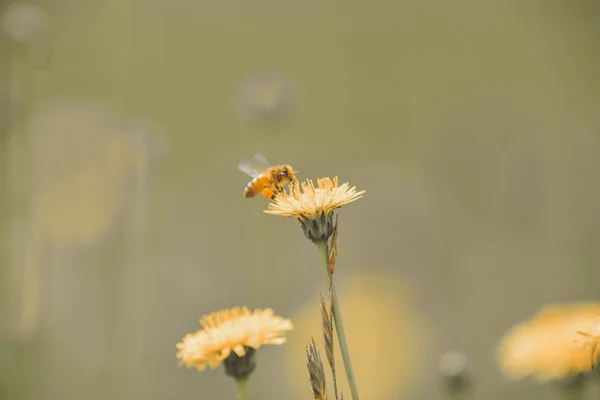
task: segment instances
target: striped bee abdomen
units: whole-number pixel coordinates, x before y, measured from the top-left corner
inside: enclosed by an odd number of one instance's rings
[[[268,177],[264,176],[259,176],[252,179],[247,185],[244,190],[243,194],[244,198],[251,198],[255,197],[262,192],[263,188],[264,188],[266,183],[268,183]]]

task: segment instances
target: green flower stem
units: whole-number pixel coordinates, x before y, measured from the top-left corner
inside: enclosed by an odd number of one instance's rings
[[[329,247],[326,241],[320,241],[315,243],[321,255],[324,265],[324,270],[326,277],[328,285],[328,287],[332,285],[332,278],[333,278],[329,273]]]
[[[246,379],[236,379],[237,389],[237,400],[247,400],[249,399],[248,392],[248,378],[244,378]]]
[[[339,345],[351,394],[352,400],[359,400],[359,396],[348,347],[340,309],[335,288],[333,284],[333,278],[329,273],[329,249],[326,241],[322,241],[316,243],[323,260],[328,283],[329,283],[331,290],[332,311]]]

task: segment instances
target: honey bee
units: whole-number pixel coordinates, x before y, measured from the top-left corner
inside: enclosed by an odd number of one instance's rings
[[[239,170],[247,174],[253,178],[247,185],[243,192],[244,198],[253,198],[262,193],[265,198],[272,199],[278,194],[282,192],[284,183],[292,183],[296,181],[294,170],[290,165],[271,165],[263,155],[256,154],[252,157],[241,162],[238,166]]]

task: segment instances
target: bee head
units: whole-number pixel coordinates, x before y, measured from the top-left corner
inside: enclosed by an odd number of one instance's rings
[[[286,180],[291,180],[294,178],[294,174],[290,167],[288,166],[286,166],[281,169],[281,170],[278,177],[279,181]]]

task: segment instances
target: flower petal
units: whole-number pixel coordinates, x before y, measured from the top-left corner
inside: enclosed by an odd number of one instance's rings
[[[242,345],[236,345],[233,349],[234,352],[240,357],[241,357],[245,356],[246,352],[244,346]]]
[[[234,352],[238,357],[246,356],[246,347],[257,349],[264,344],[281,344],[285,342],[284,333],[292,329],[292,325],[290,321],[274,315],[273,310],[269,309],[251,311],[246,307],[239,307],[228,310],[221,310],[205,316],[200,320],[203,330],[188,334],[176,345],[177,351],[176,355],[180,364],[189,367],[195,367],[200,371],[204,371],[207,364],[212,369],[216,368]]]

